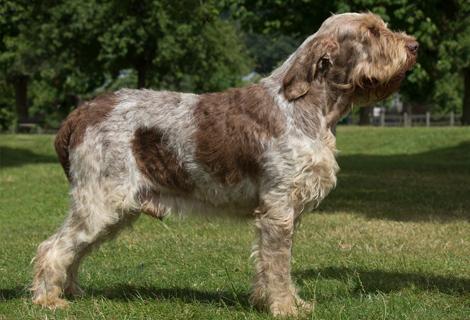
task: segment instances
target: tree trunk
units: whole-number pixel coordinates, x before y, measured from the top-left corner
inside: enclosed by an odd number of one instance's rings
[[[463,112],[461,122],[462,120],[462,125],[470,125],[470,68],[465,68],[464,71],[464,88],[463,107],[462,105]]]
[[[15,90],[15,94],[16,110],[18,118],[18,122],[26,122],[29,116],[28,109],[27,93],[28,87],[28,77],[24,75],[20,75],[15,77],[12,82]]]
[[[138,89],[145,88],[146,84],[146,78],[147,70],[146,65],[145,63],[141,63],[136,66],[138,77],[137,87]]]
[[[360,119],[359,120],[359,125],[370,125],[370,114],[372,107],[361,107],[359,110]]]

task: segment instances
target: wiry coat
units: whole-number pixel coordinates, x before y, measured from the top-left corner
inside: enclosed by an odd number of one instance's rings
[[[40,245],[36,262],[36,274],[33,286],[34,302],[52,307],[62,306],[66,302],[59,298],[62,292],[75,293],[78,266],[82,258],[91,248],[137,218],[141,211],[156,217],[162,217],[170,211],[190,211],[255,215],[258,240],[252,252],[257,264],[251,302],[269,309],[274,314],[295,314],[299,308],[310,307],[298,297],[290,277],[290,258],[294,223],[301,213],[315,208],[336,184],[337,163],[335,159],[335,140],[330,128],[356,103],[366,104],[382,99],[397,89],[406,72],[415,62],[417,45],[413,38],[404,34],[392,33],[378,17],[371,14],[344,14],[331,17],[291,55],[288,60],[260,83],[219,93],[196,94],[146,90],[123,90],[100,97],[79,107],[65,121],[56,137],[56,150],[71,185],[71,211],[65,223],[57,233]]]

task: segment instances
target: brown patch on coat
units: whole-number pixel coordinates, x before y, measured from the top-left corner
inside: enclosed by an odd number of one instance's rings
[[[156,185],[162,186],[176,191],[189,192],[194,188],[194,183],[185,169],[172,150],[168,147],[168,143],[165,139],[163,134],[158,128],[138,128],[135,132],[132,142],[132,150],[139,169],[150,181]]]
[[[218,178],[224,184],[235,184],[239,182],[245,177],[256,177],[260,174],[263,154],[269,139],[279,137],[283,132],[285,127],[285,118],[272,97],[262,85],[252,85],[244,88],[230,89],[224,92],[218,93],[203,94],[195,108],[194,114],[198,128],[195,134],[196,148],[195,154],[196,160],[207,166],[208,170]]]
[[[83,141],[87,128],[98,124],[105,120],[117,103],[117,96],[113,93],[107,93],[97,97],[89,102],[85,102],[73,111],[69,115],[62,124],[56,136],[54,146],[60,162],[69,181],[71,180],[70,173],[70,167],[69,154],[71,150],[81,144]]]

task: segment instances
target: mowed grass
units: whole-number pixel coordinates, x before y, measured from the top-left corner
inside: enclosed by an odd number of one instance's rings
[[[307,319],[470,319],[470,128],[412,128],[404,129],[340,127],[338,131],[339,162],[341,167],[338,186],[315,213],[305,215],[296,234],[293,264],[294,277],[304,299],[317,301],[315,311]],[[133,228],[123,232],[116,241],[108,243],[84,261],[79,278],[87,295],[74,301],[68,310],[49,311],[31,304],[28,288],[32,275],[31,260],[38,244],[52,234],[61,223],[67,211],[67,182],[54,154],[51,135],[0,135],[0,319],[266,319],[271,317],[250,307],[248,300],[252,266],[249,258],[254,232],[251,220],[243,221],[196,217],[170,217],[162,222],[143,216]]]

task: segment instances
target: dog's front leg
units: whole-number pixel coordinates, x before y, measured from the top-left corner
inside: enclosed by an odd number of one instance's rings
[[[255,259],[256,271],[251,298],[251,302],[259,307],[266,308],[274,315],[297,315],[299,308],[309,307],[309,305],[302,301],[298,296],[294,285],[291,278],[291,261],[292,241],[294,230],[294,210],[290,207],[268,206],[264,205],[262,208],[257,210],[256,228],[258,236],[257,244],[254,247],[253,255]]]

